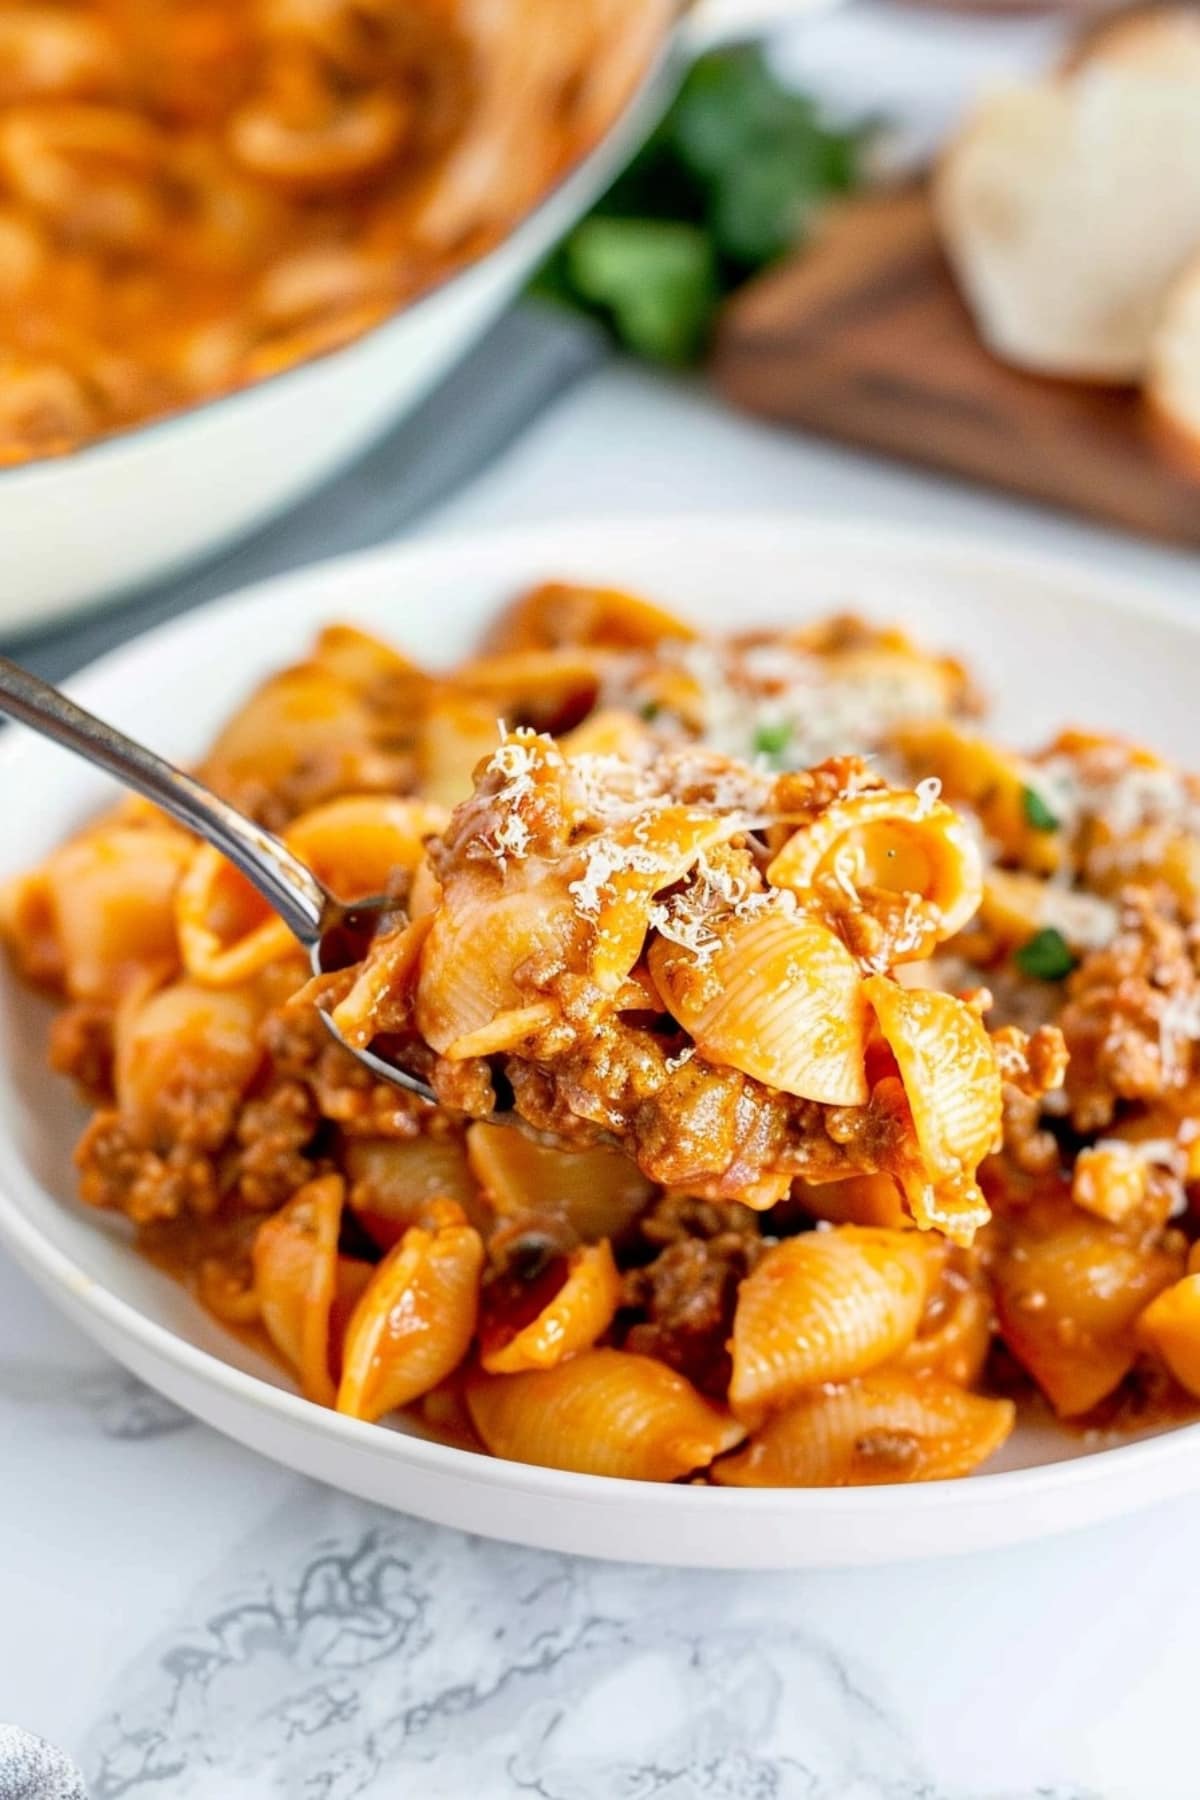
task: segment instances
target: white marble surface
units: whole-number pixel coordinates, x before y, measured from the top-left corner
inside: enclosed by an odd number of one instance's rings
[[[181,1417],[105,1362],[0,1258],[0,1715],[52,1738],[80,1760],[96,1800],[507,1800],[1086,1800],[1191,1800],[1200,1790],[1192,1746],[1200,1561],[1193,1546],[1200,1503],[1174,1504],[1113,1527],[994,1557],[871,1572],[777,1576],[701,1574],[599,1566],[483,1543],[390,1516],[294,1478]],[[940,524],[1061,550],[1180,589],[1200,587],[1197,562],[725,416],[703,393],[614,365],[574,390],[434,523],[452,527],[586,511],[785,507]]]

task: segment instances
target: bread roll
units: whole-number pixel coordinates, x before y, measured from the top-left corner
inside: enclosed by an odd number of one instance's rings
[[[1187,78],[1140,69],[1102,54],[1069,75],[996,93],[984,100],[942,159],[934,180],[935,211],[946,250],[984,341],[1002,358],[1034,371],[1101,382],[1126,383],[1140,379],[1167,289],[1200,241],[1200,70]]]

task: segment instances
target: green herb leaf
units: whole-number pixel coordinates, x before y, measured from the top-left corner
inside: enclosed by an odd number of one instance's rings
[[[696,360],[707,346],[716,307],[736,285],[801,240],[822,200],[855,185],[861,134],[831,130],[822,122],[812,101],[781,86],[757,45],[712,52],[694,63],[665,119],[586,219],[552,255],[532,283],[531,292],[596,317],[629,351],[652,360],[679,365]]]
[[[1076,966],[1076,958],[1060,932],[1051,926],[1038,931],[1014,953],[1014,962],[1024,974],[1041,980],[1054,981],[1064,979]]]
[[[568,240],[566,250],[569,275],[584,299],[607,310],[618,336],[630,349],[653,360],[684,365],[704,348],[718,298],[715,261],[711,241],[698,227],[677,223],[595,216],[581,224]]]
[[[1029,785],[1022,787],[1022,802],[1025,819],[1034,830],[1047,833],[1057,831],[1060,827],[1060,820],[1050,809],[1038,791]]]
[[[792,726],[784,721],[759,724],[754,732],[753,747],[755,753],[774,759],[779,758],[785,751],[792,737]]]
[[[660,700],[650,699],[643,702],[638,709],[639,717],[646,722],[652,722],[659,717],[663,709]]]
[[[791,161],[786,154],[775,151],[764,154],[743,154],[715,181],[710,216],[712,236],[721,254],[750,272],[778,258],[802,238],[818,195],[808,169]]]

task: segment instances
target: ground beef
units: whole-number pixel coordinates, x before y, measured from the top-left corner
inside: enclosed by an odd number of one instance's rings
[[[1127,888],[1121,895],[1119,933],[1107,947],[1089,953],[1067,983],[1067,1001],[1059,1018],[1070,1059],[1065,1079],[1071,1120],[1076,1129],[1089,1134],[1109,1126],[1121,1101],[1153,1102],[1184,1087],[1193,1076],[1200,1029],[1200,981],[1196,972],[1200,938],[1196,921],[1184,915],[1168,889]]]
[[[298,758],[292,768],[268,784],[255,774],[230,774],[224,771],[201,770],[211,786],[246,816],[278,834],[303,813],[342,797],[376,792],[388,796],[411,792],[415,782],[415,764],[412,755],[400,750],[349,747],[314,751]]]
[[[77,1147],[75,1158],[80,1174],[80,1194],[85,1203],[119,1211],[139,1226],[180,1218],[186,1214],[206,1216],[215,1211],[221,1200],[216,1165],[211,1155],[181,1142],[162,1152],[134,1142],[116,1110],[106,1110],[95,1113]]]
[[[1043,1024],[1028,1037],[1012,1026],[1003,1026],[993,1033],[993,1043],[1003,1080],[1002,1123],[1004,1149],[1012,1164],[1027,1175],[1046,1173],[1059,1167],[1061,1150],[1053,1133],[1045,1128],[1043,1116],[1044,1095],[1061,1089],[1067,1064],[1067,1052],[1061,1030]]]
[[[319,1116],[311,1090],[296,1079],[284,1078],[274,1082],[264,1095],[247,1101],[237,1120],[236,1139],[239,1149],[237,1164],[237,1188],[242,1201],[254,1210],[270,1211],[284,1204],[316,1172],[312,1162],[304,1153],[318,1128]]]
[[[53,1019],[50,1032],[49,1059],[52,1068],[75,1082],[84,1098],[96,1104],[109,1104],[113,1096],[113,1013],[111,1007],[85,1002],[70,1005]]]
[[[700,1390],[723,1398],[732,1372],[728,1348],[739,1283],[753,1269],[764,1247],[755,1213],[737,1204],[722,1205],[673,1194],[663,1196],[640,1223],[644,1241],[661,1246],[651,1262],[625,1273],[622,1302],[632,1319],[624,1331],[624,1348],[659,1358],[688,1377]]]
[[[300,1082],[311,1093],[318,1115],[337,1124],[346,1135],[407,1138],[418,1134],[426,1102],[375,1077],[333,1040],[314,1005],[291,1005],[280,1007],[267,1016],[262,1029],[263,1041],[276,1075]],[[387,1055],[386,1046],[375,1045],[380,1054]]]

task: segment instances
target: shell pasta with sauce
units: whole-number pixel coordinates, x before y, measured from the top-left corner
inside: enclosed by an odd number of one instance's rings
[[[181,1278],[214,1316],[273,1351],[309,1400],[371,1423],[399,1413],[431,1435],[507,1458],[599,1475],[737,1486],[859,1486],[966,1476],[1002,1446],[1020,1411],[1052,1413],[1068,1428],[1111,1432],[1168,1422],[1200,1404],[1200,784],[1138,747],[1077,729],[1028,754],[992,741],[965,670],[888,629],[843,616],[777,633],[705,638],[648,598],[550,582],[513,601],[474,656],[451,671],[428,671],[348,623],[323,629],[304,661],[274,674],[233,714],[197,772],[279,836],[344,900],[386,892],[395,907],[361,963],[314,979],[290,936],[235,869],[143,802],[127,800],[0,891],[0,931],[21,974],[56,997],[49,1058],[93,1108],[76,1153],[82,1201],[124,1216],[146,1254]],[[438,1106],[377,1081],[328,1035],[322,1010],[345,1036],[423,1075]]]
[[[360,337],[405,303],[496,245],[613,123],[651,64],[675,16],[671,0],[507,0],[499,7],[482,0],[20,0],[0,5],[0,468],[62,453],[270,377]]]

